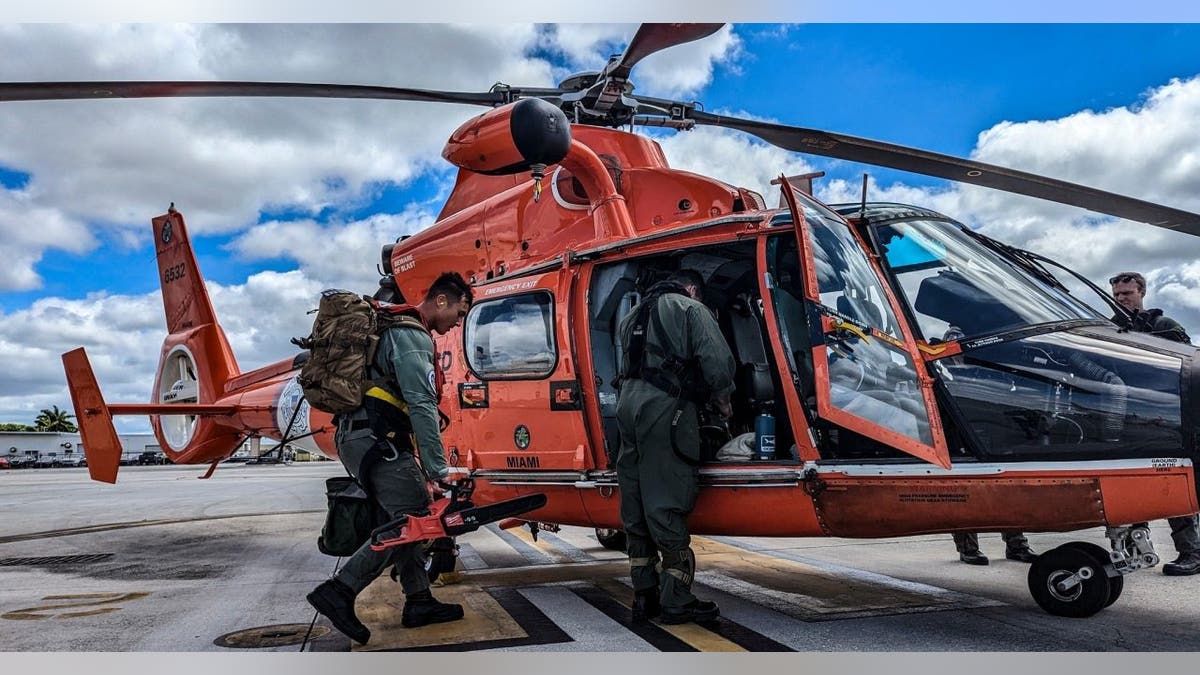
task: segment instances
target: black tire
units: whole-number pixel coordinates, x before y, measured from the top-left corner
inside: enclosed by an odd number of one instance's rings
[[[1032,596],[1039,606],[1052,615],[1074,618],[1084,618],[1095,614],[1108,605],[1112,586],[1110,579],[1091,551],[1070,546],[1060,546],[1041,555],[1031,565],[1028,576],[1028,585]],[[1090,568],[1092,572],[1091,578],[1080,580],[1078,585],[1066,592],[1059,591],[1055,586],[1057,582],[1069,576],[1082,568]]]
[[[1079,541],[1064,543],[1061,547],[1070,547],[1089,552],[1106,573],[1112,566],[1108,550],[1094,543]],[[1123,591],[1124,575],[1109,576],[1110,588],[1109,598],[1105,607],[1110,606],[1117,601]]]
[[[616,529],[596,528],[595,533],[597,539],[604,548],[611,550],[625,552],[627,544],[627,537],[623,530]]]
[[[457,547],[452,538],[440,538],[433,541],[427,551],[426,564],[426,572],[430,583],[434,583],[441,574],[454,571],[457,559]]]

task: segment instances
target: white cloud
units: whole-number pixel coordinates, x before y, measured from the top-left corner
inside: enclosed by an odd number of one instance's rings
[[[52,247],[80,254],[95,245],[96,239],[82,222],[68,217],[57,209],[37,205],[37,197],[28,189],[7,191],[0,189],[0,250],[5,252],[4,265],[0,266],[0,289],[29,289],[41,287],[41,280],[33,269],[46,248]]]
[[[647,92],[656,97],[674,98],[694,95],[711,82],[715,67],[720,66],[733,67],[742,52],[742,41],[732,30],[732,26],[726,25],[713,35],[697,41],[675,46],[647,57],[638,67],[636,74],[639,90]]]
[[[712,35],[692,42],[676,45],[648,56],[639,62],[631,79],[637,87],[633,93],[634,98],[641,92],[659,98],[683,97],[695,94],[712,81],[714,70],[717,66],[733,66],[742,54],[742,41],[727,24]],[[600,71],[612,55],[621,54],[638,29],[636,24],[561,24],[548,31],[544,39],[548,47],[566,56],[573,71]]]
[[[1140,105],[1097,112],[1087,110],[1056,120],[1017,123],[1005,122],[981,133],[974,157],[983,161],[1057,177],[1077,177],[1091,186],[1192,210],[1200,210],[1200,130],[1194,122],[1200,117],[1200,77],[1187,80],[1176,80],[1150,91]]]
[[[783,150],[740,132],[714,127],[698,127],[690,131],[667,135],[658,139],[672,167],[714,177],[735,186],[748,188],[764,196],[768,206],[775,206],[780,188],[769,183],[781,174],[789,176],[813,172],[813,166],[805,156]]]
[[[48,298],[36,301],[29,308],[0,316],[0,361],[5,367],[5,377],[0,379],[0,422],[31,423],[39,410],[54,405],[69,409],[70,401],[60,355],[81,346],[85,347],[103,393],[109,402],[141,402],[149,400],[165,330],[160,292],[136,296],[95,293],[81,300]],[[289,338],[308,334],[313,317],[306,312],[315,307],[322,284],[298,271],[282,273],[266,271],[252,275],[242,284],[227,286],[208,282],[208,288],[214,306],[243,372],[297,354]],[[119,431],[148,431],[146,417],[117,417]]]
[[[431,167],[446,171],[439,152],[450,131],[481,108],[387,101],[222,98],[218,99],[158,99],[7,103],[0,119],[0,167],[31,175],[20,194],[0,189],[0,227],[11,230],[6,206],[20,202],[23,212],[51,225],[42,239],[0,240],[18,245],[0,279],[0,291],[37,285],[33,266],[48,246],[76,250],[96,244],[89,235],[52,237],[50,231],[85,222],[135,231],[120,236],[142,238],[147,214],[161,213],[171,201],[191,216],[196,234],[241,231],[255,224],[265,208],[315,214],[325,208],[359,199],[372,185],[406,184]],[[497,80],[544,87],[552,84],[550,63],[525,55],[538,41],[536,27],[366,24],[304,25],[117,26],[7,25],[0,27],[0,81],[170,79],[302,81],[383,85],[484,92]]]
[[[306,276],[328,287],[350,288],[365,293],[373,292],[378,280],[375,264],[380,261],[381,247],[403,235],[414,234],[433,223],[435,214],[413,208],[399,215],[383,214],[348,223],[319,224],[310,220],[265,223],[242,235],[228,246],[231,251],[244,259],[286,259],[296,261]]]

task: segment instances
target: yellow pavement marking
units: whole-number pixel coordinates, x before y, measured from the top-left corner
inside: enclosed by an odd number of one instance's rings
[[[655,626],[702,652],[743,652],[747,650],[739,645],[697,624],[664,625],[655,622]],[[594,579],[595,585],[603,590],[619,602],[623,607],[630,608],[628,603],[633,590],[615,579]]]
[[[122,607],[105,607],[79,612],[61,612],[59,610],[83,607],[91,607],[135,600],[148,596],[149,592],[132,592],[130,593],[95,593],[72,595],[59,595],[43,596],[42,601],[74,600],[78,601],[59,604],[47,604],[15,610],[0,615],[0,619],[15,620],[38,620],[52,618],[74,618],[90,616],[118,611]]]
[[[777,594],[784,593],[794,596],[791,601],[812,614],[827,615],[858,611],[872,611],[930,606],[952,601],[925,593],[848,577],[810,565],[762,553],[750,551],[703,537],[692,537],[692,545],[697,557],[697,571],[702,572],[719,572]]]
[[[385,575],[370,586],[360,596],[357,607],[359,617],[373,632],[368,646],[353,645],[352,650],[361,651],[415,648],[474,642],[529,637],[519,624],[490,595],[473,583],[465,583],[439,588],[436,595],[441,602],[462,604],[465,617],[461,620],[415,628],[404,628],[401,623],[404,596],[400,586]]]
[[[677,638],[694,647],[701,652],[743,652],[747,650],[723,637],[712,632],[697,624],[665,625],[659,624],[659,628],[673,635]]]

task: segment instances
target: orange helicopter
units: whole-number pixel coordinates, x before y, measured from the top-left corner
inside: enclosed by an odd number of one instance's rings
[[[646,24],[602,71],[573,76],[554,89],[496,86],[479,93],[343,85],[254,82],[73,82],[0,84],[0,101],[175,96],[273,96],[366,98],[476,104],[492,108],[453,132],[442,155],[459,169],[456,185],[433,226],[383,248],[378,301],[418,300],[438,273],[458,270],[474,284],[476,300],[463,325],[436,341],[447,385],[445,445],[454,476],[473,481],[475,499],[488,503],[544,494],[546,505],[522,516],[526,521],[597,527],[604,545],[620,547],[619,496],[613,463],[618,444],[616,323],[654,282],[682,267],[698,270],[739,368],[732,420],[705,423],[701,491],[688,525],[698,535],[886,537],[960,531],[1068,531],[1104,525],[1112,550],[1077,541],[1046,552],[1031,566],[1028,585],[1036,602],[1052,615],[1089,616],[1118,600],[1126,574],[1158,563],[1146,529],[1130,524],[1196,512],[1200,384],[1195,348],[1124,330],[1070,292],[1049,271],[1052,261],[981,236],[944,215],[916,206],[880,203],[825,205],[812,196],[811,177],[781,178],[779,208],[752,191],[670,167],[656,141],[619,128],[639,124],[681,129],[708,124],[741,130],[785,149],[888,167],[1047,199],[1110,215],[1200,234],[1200,215],[1041,176],[878,141],[709,113],[694,104],[632,95],[631,69],[648,54],[716,32],[712,24]],[[93,479],[115,483],[120,451],[111,416],[145,414],[172,462],[211,465],[205,478],[248,437],[267,437],[335,456],[329,415],[308,407],[296,378],[306,353],[250,371],[241,371],[209,301],[182,215],[173,209],[152,220],[167,326],[151,404],[106,404],[82,348],[62,356]],[[775,422],[773,438],[754,432],[763,417]]]

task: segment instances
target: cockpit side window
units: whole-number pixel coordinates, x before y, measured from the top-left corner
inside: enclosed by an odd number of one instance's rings
[[[876,230],[887,264],[899,283],[903,298],[912,310],[922,336],[931,343],[989,335],[1040,324],[1063,321],[1101,319],[1094,311],[1068,294],[1039,281],[967,235],[954,223],[930,220],[913,220],[879,225]]]
[[[1067,460],[1178,456],[1184,447],[1179,358],[1105,340],[1098,337],[1068,331],[1031,336],[977,348],[965,354],[937,360],[934,366],[962,414],[965,426],[975,438],[983,457],[992,460]]]

